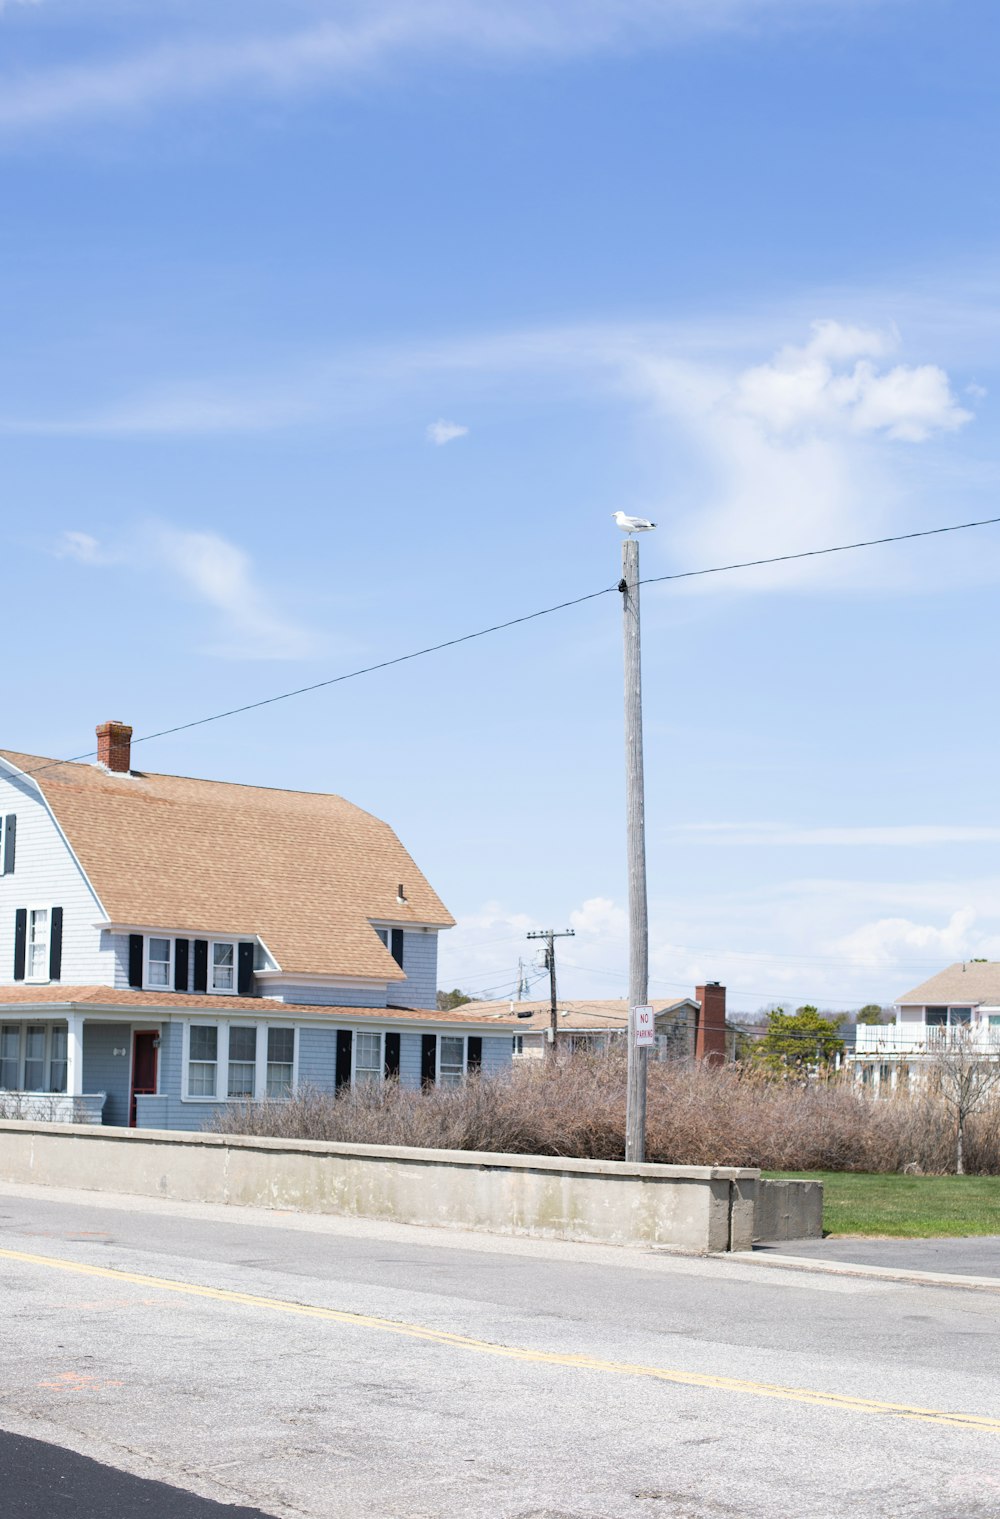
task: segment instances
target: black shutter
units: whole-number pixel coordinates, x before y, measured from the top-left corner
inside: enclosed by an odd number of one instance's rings
[[[337,1091],[350,1087],[351,1079],[352,1047],[352,1032],[348,1030],[337,1030],[337,1037],[335,1083]]]
[[[3,875],[14,874],[15,864],[16,815],[7,815],[5,819],[5,831],[2,870]]]
[[[51,922],[49,960],[49,980],[54,981],[59,981],[61,977],[61,967],[63,928],[63,910],[61,906],[52,907]]]
[[[401,929],[392,929],[390,937],[390,947],[392,956],[398,965],[402,968],[404,960],[404,931]]]
[[[189,976],[189,939],[176,939],[174,949],[174,991],[179,992],[187,992]]]
[[[483,1042],[481,1036],[469,1036],[467,1043],[467,1072],[481,1069],[482,1063],[482,1050]]]
[[[143,981],[143,936],[139,934],[130,934],[129,940],[128,977],[129,986],[135,988],[141,988]]]
[[[396,1032],[386,1032],[384,1042],[384,1073],[385,1079],[398,1078],[400,1069],[400,1034]]]
[[[237,989],[239,996],[253,996],[254,943],[251,941],[238,943],[238,958]]]
[[[433,1034],[423,1034],[421,1040],[421,1081],[423,1086],[433,1086],[436,1081],[437,1043],[437,1036]]]
[[[27,908],[16,909],[15,920],[15,936],[13,980],[18,981],[24,981],[25,975],[27,924]]]
[[[207,940],[195,939],[194,943],[193,962],[193,991],[203,993],[207,992],[208,974],[208,944]]]

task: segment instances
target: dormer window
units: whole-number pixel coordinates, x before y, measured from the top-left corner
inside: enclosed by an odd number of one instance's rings
[[[232,993],[235,989],[235,967],[236,957],[234,942],[213,942],[211,946],[210,971],[210,991],[218,993]]]
[[[27,979],[37,981],[49,979],[49,938],[50,910],[46,907],[30,909],[28,913]]]
[[[147,948],[147,957],[145,983],[150,989],[171,989],[173,985],[173,942],[170,938],[156,937],[149,937],[146,942]]]

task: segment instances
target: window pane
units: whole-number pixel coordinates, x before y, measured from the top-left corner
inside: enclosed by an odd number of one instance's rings
[[[971,1007],[956,1007],[950,1009],[950,1022],[953,1026],[971,1024]]]
[[[148,978],[150,986],[169,986],[170,978],[171,940],[162,938],[151,938],[149,942],[148,957]]]
[[[229,990],[233,988],[234,952],[234,945],[230,943],[218,943],[213,945],[213,988],[217,990]]]
[[[214,1097],[216,1088],[216,1064],[205,1062],[199,1063],[191,1062],[189,1069],[189,1096],[205,1096]]]
[[[48,1091],[53,1092],[65,1092],[67,1084],[67,1055],[68,1029],[56,1027],[51,1031],[50,1046],[49,1078]]]
[[[366,1032],[357,1032],[355,1036],[355,1081],[369,1081],[381,1079],[382,1073],[381,1034]]]
[[[229,1061],[246,1062],[254,1063],[256,1056],[256,1039],[257,1031],[255,1027],[240,1027],[230,1027],[229,1036]]]
[[[269,1028],[267,1034],[267,1056],[266,1093],[268,1098],[281,1099],[290,1097],[292,1086],[294,1050],[294,1030],[290,1028]]]
[[[48,909],[31,910],[29,926],[29,948],[27,974],[32,978],[45,978],[48,973]]]
[[[254,1098],[256,1065],[251,1062],[235,1062],[230,1060],[228,1067],[228,1097]]]
[[[20,1028],[16,1025],[2,1025],[0,1029],[0,1090],[16,1090],[18,1086],[20,1045]]]
[[[26,1032],[25,1089],[31,1091],[42,1091],[44,1087],[45,1026],[30,1026]]]
[[[268,1028],[268,1035],[267,1056],[269,1061],[274,1062],[291,1064],[294,1057],[294,1030],[290,1028]]]
[[[217,1057],[218,1029],[214,1026],[192,1026],[190,1033],[190,1057],[192,1061],[215,1061]]]
[[[463,1037],[449,1036],[442,1036],[440,1042],[440,1080],[443,1085],[459,1085],[464,1075],[464,1050],[465,1042]]]
[[[927,1026],[944,1026],[947,1021],[948,1008],[944,1007],[926,1007],[926,1022]]]

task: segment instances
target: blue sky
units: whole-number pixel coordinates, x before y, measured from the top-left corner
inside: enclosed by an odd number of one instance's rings
[[[997,8],[987,1],[743,0],[409,0],[212,0],[8,0],[0,5],[0,489],[6,613],[5,746],[68,757],[89,749],[95,722],[115,715],[147,734],[615,583],[621,554],[612,510],[641,511],[661,524],[641,545],[646,576],[998,514]],[[892,997],[961,955],[1000,956],[994,652],[1000,528],[646,590],[643,611],[653,995],[718,978],[743,1010],[779,999],[845,1007]],[[442,981],[500,995],[513,985],[528,928],[575,926],[560,984],[567,996],[623,995],[626,982],[619,602],[611,596],[443,654],[141,747],[146,768],[342,793],[391,821],[460,920],[442,947]]]

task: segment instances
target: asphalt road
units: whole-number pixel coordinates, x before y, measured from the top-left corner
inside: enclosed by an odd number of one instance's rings
[[[417,1230],[412,1228],[5,1186],[0,1195],[0,1428],[49,1443],[56,1474],[70,1451],[110,1466],[101,1519],[202,1519],[190,1497],[314,1519],[487,1519],[696,1519],[870,1516],[877,1519],[999,1519],[1000,1507],[1000,1299],[997,1294],[821,1275],[751,1264]],[[159,1510],[121,1493],[121,1472],[175,1488]],[[49,1519],[60,1510],[43,1506],[0,1510],[19,1519]]]

